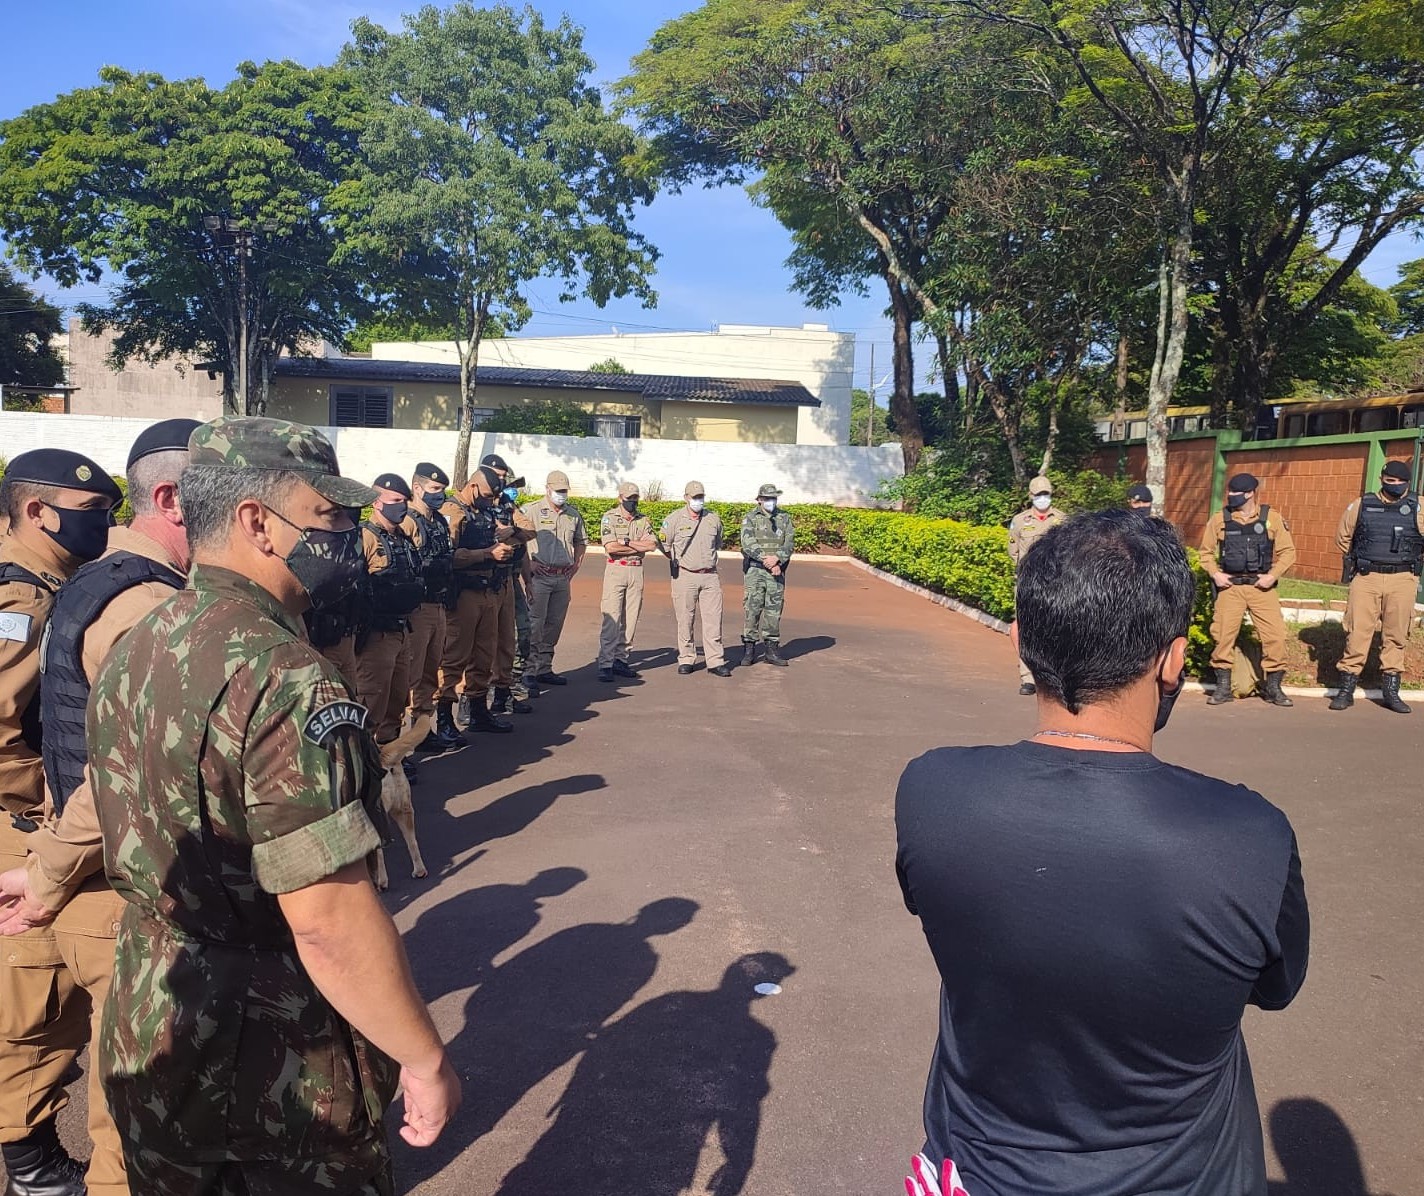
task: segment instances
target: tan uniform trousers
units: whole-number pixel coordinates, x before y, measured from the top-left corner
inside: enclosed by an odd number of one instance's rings
[[[629,649],[634,640],[643,602],[644,572],[642,565],[617,565],[610,562],[605,568],[601,601],[601,623],[598,664],[599,668],[611,668],[615,661],[627,662]]]
[[[393,631],[372,631],[357,657],[357,685],[358,699],[369,711],[369,725],[378,743],[388,743],[399,736],[410,688],[409,680],[410,670],[409,633],[402,629]]]
[[[91,1196],[125,1196],[129,1193],[121,1140],[107,1108],[99,1069],[91,1053],[99,1040],[102,1016],[113,973],[116,935],[126,901],[111,889],[102,872],[87,883],[61,911],[53,927],[59,952],[71,977],[89,997],[91,1060],[86,1072],[88,1132],[94,1145],[86,1175],[86,1187]]]
[[[706,666],[711,669],[725,664],[722,634],[723,598],[720,580],[716,572],[696,573],[683,568],[672,584],[672,600],[677,631],[679,664],[695,664],[694,618],[700,614],[702,642]]]
[[[458,696],[484,697],[493,672],[498,632],[499,596],[488,590],[465,589],[460,592],[455,611],[449,614],[436,698],[440,702],[454,701]]]
[[[443,604],[426,602],[410,615],[411,630],[409,640],[409,667],[410,689],[409,702],[412,723],[424,716],[433,716],[435,709],[435,695],[439,682],[439,669],[444,651],[447,622],[447,613]]]
[[[1414,605],[1419,579],[1409,572],[1403,573],[1358,575],[1350,583],[1348,603],[1343,622],[1347,639],[1345,651],[1339,665],[1341,671],[1358,676],[1364,667],[1376,629],[1381,632],[1381,668],[1384,673],[1403,673],[1405,665],[1405,649],[1414,614]]]
[[[65,963],[53,927],[46,927],[0,940],[0,1143],[19,1142],[67,1106],[69,1098],[64,1086],[64,1075],[90,1036],[91,1000]],[[9,813],[0,808],[0,872],[25,866],[25,835],[11,827]]]
[[[1211,631],[1214,642],[1211,664],[1213,668],[1232,669],[1235,659],[1235,649],[1244,614],[1249,611],[1262,648],[1262,666],[1265,674],[1285,669],[1286,632],[1277,587],[1265,592],[1252,584],[1233,585],[1219,592],[1215,601]]]
[[[552,671],[555,651],[560,638],[570,603],[571,577],[563,574],[542,574],[536,571],[531,578],[528,597],[530,610],[531,636],[530,658],[527,675],[534,677]]]
[[[354,692],[358,687],[358,673],[354,635],[347,635],[330,647],[320,649],[320,654],[337,668],[343,679]]]
[[[491,682],[495,687],[503,689],[511,688],[513,684],[517,640],[516,619],[516,596],[513,578],[507,580],[498,595],[497,640]]]

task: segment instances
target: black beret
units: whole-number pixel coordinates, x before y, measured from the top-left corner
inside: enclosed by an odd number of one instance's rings
[[[1228,491],[1238,493],[1246,493],[1257,490],[1259,486],[1258,480],[1254,475],[1244,472],[1232,476],[1228,483]]]
[[[153,424],[138,436],[130,450],[126,464],[126,470],[131,469],[137,461],[154,453],[170,451],[187,451],[191,434],[201,426],[200,421],[182,418],[174,418]]]
[[[73,489],[107,496],[115,506],[123,501],[123,493],[115,481],[92,459],[68,450],[53,448],[43,448],[22,453],[11,460],[5,468],[3,478],[7,481],[19,481],[42,485]]]
[[[502,457],[497,454],[489,454],[482,459],[480,464],[494,469],[502,474],[507,475],[512,472],[508,464]]]
[[[1409,481],[1411,472],[1409,465],[1404,462],[1396,461],[1391,461],[1384,466],[1382,472],[1383,476],[1398,480]]]
[[[413,473],[418,477],[426,478],[443,486],[449,487],[450,481],[448,475],[435,464],[428,462],[418,462]]]
[[[414,497],[407,482],[396,473],[385,473],[376,478],[372,485],[378,491],[387,490],[399,493],[408,500]]]
[[[1129,500],[1150,502],[1154,499],[1151,490],[1145,485],[1135,485],[1129,489],[1127,496]]]

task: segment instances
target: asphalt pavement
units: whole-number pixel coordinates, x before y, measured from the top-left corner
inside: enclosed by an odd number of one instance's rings
[[[936,745],[1011,742],[1032,732],[1034,701],[1020,697],[1008,638],[845,565],[799,560],[791,571],[783,633],[790,666],[677,676],[666,565],[653,561],[633,660],[641,679],[600,684],[594,667],[602,559],[592,556],[580,577],[555,665],[570,685],[547,691],[510,736],[479,735],[469,748],[421,764],[416,824],[431,878],[412,880],[402,844],[389,847],[390,900],[418,977],[465,1082],[466,1112],[429,1151],[396,1145],[399,1192],[485,1196],[769,1196],[896,1193],[920,1138],[920,1099],[936,1025],[937,977],[915,920],[904,911],[893,873],[895,781],[906,760]],[[1400,1196],[1420,1190],[1424,1164],[1424,966],[1419,949],[1424,853],[1419,784],[1424,710],[1406,719],[1367,703],[1333,714],[1321,698],[1281,711],[1255,699],[1212,710],[1197,693],[1184,696],[1157,747],[1162,757],[1256,787],[1289,813],[1299,838],[1315,930],[1309,980],[1290,1010],[1247,1016],[1247,1031],[1268,1143],[1273,1196]],[[723,562],[728,647],[735,658],[740,624],[740,569]]]

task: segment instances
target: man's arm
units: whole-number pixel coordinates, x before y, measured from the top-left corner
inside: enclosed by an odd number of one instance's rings
[[[1224,521],[1219,511],[1208,518],[1199,552],[1199,558],[1204,571],[1215,579],[1222,575],[1218,558],[1219,544],[1224,531]]]
[[[581,513],[574,511],[575,525],[572,541],[573,553],[573,565],[575,572],[580,568],[586,554],[588,545],[586,528]]]
[[[1348,555],[1351,550],[1355,530],[1358,523],[1359,499],[1348,505],[1342,516],[1336,531],[1335,542],[1337,549],[1344,555]],[[1424,520],[1424,514],[1419,517]]]
[[[1303,985],[1308,967],[1310,928],[1309,914],[1297,844],[1292,833],[1288,870],[1275,928],[1279,955],[1262,970],[1251,993],[1250,1002],[1266,1010],[1283,1009],[1290,1003]]]
[[[1008,525],[1008,533],[1007,550],[1013,564],[1017,566],[1021,557],[1022,545],[1019,517],[1015,516]]]
[[[1297,552],[1292,535],[1284,518],[1273,512],[1271,519],[1277,524],[1273,539],[1273,557],[1270,575],[1277,581],[1285,577],[1297,560]]]
[[[372,886],[365,861],[358,861],[309,886],[276,896],[280,908],[293,934],[298,955],[314,984],[334,1009],[370,1042],[400,1065],[406,1122],[400,1134],[411,1146],[428,1146],[434,1142],[460,1105],[460,1086],[424,1002],[417,992],[397,930]]]

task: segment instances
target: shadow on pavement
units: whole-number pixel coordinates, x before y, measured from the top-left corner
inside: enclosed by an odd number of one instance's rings
[[[655,974],[659,956],[649,940],[678,931],[689,924],[700,906],[687,898],[667,898],[652,902],[624,923],[587,923],[552,934],[497,967],[487,968],[481,983],[466,1003],[463,1028],[447,1046],[451,1060],[471,1098],[434,1147],[416,1152],[393,1140],[400,1179],[408,1188],[435,1175],[454,1162],[469,1145],[494,1128],[531,1089],[585,1050],[609,1018],[634,998]],[[451,910],[448,923],[468,928],[466,907]],[[432,930],[439,926],[443,905],[421,919],[436,917]],[[577,1156],[569,1156],[561,1166],[578,1168]],[[459,896],[444,904],[459,906]],[[563,1182],[546,1190],[561,1191]]]
[[[414,976],[421,994],[429,1003],[450,992],[480,983],[491,974],[494,959],[536,930],[546,900],[566,894],[588,878],[580,868],[562,867],[544,870],[524,884],[493,884],[457,893],[439,905],[425,911],[403,936]]]
[[[504,1181],[497,1196],[544,1196],[565,1191],[584,1196],[674,1196],[692,1188],[703,1151],[714,1131],[725,1159],[706,1187],[711,1196],[735,1196],[743,1191],[755,1159],[763,1100],[769,1092],[768,1072],[777,1044],[774,1033],[752,1015],[756,983],[784,981],[795,969],[782,955],[768,953],[743,956],[728,969],[719,987],[709,991],[678,991],[648,1000],[594,1036],[556,1108],[557,1120]]]
[[[1371,1196],[1367,1189],[1358,1147],[1352,1134],[1338,1114],[1326,1104],[1311,1098],[1293,1098],[1278,1102],[1270,1112],[1269,1125],[1272,1144],[1286,1179],[1269,1183],[1269,1196]]]
[[[790,661],[807,655],[834,647],[837,641],[833,636],[823,636],[801,637],[781,644],[781,654]]]

